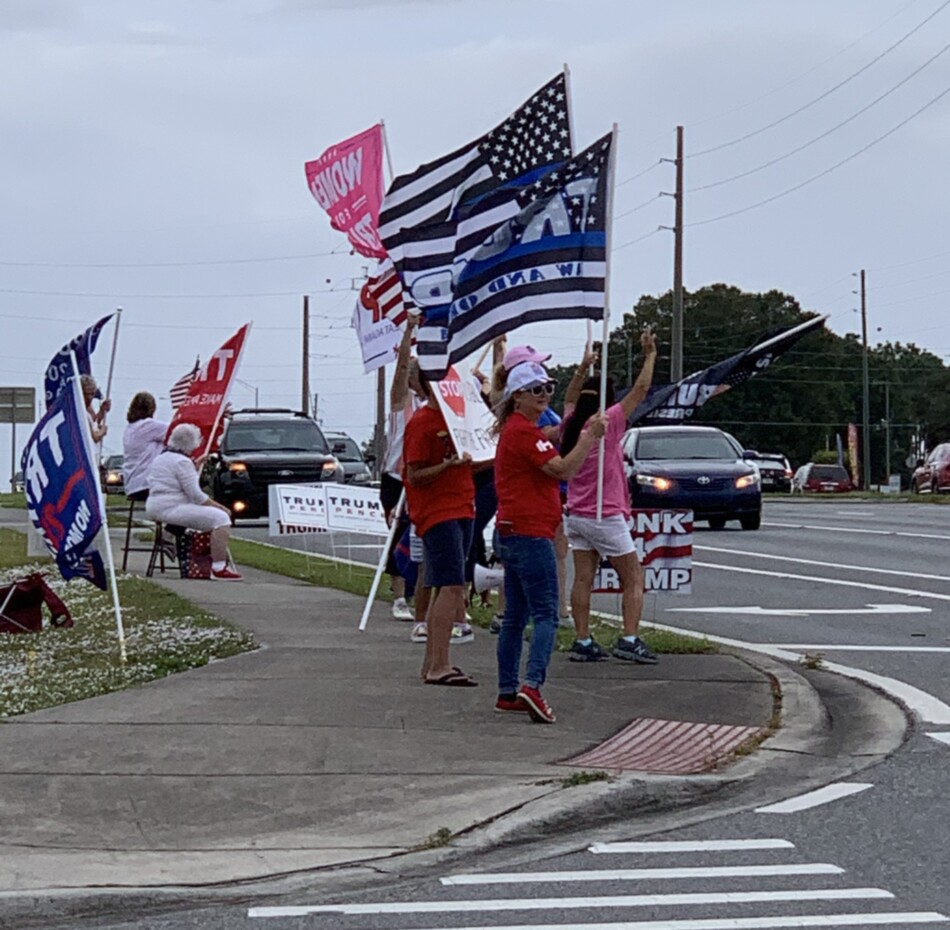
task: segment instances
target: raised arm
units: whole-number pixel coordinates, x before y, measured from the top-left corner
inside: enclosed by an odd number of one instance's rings
[[[639,374],[631,389],[620,402],[625,417],[629,417],[640,403],[645,399],[652,383],[657,351],[656,346],[656,336],[649,330],[645,330],[641,335],[641,351],[643,355],[643,363]]]
[[[412,339],[418,320],[416,315],[408,314],[402,339],[398,351],[394,374],[390,392],[390,410],[400,409],[405,404],[409,394],[408,379],[408,370],[411,352]]]
[[[566,390],[564,402],[566,407],[567,404],[576,405],[578,399],[584,383],[588,376],[592,365],[596,364],[597,358],[597,353],[586,347],[582,360],[573,375]]]

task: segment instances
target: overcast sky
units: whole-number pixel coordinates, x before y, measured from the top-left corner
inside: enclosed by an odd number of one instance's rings
[[[950,359],[947,150],[950,139],[950,92],[950,68],[950,13],[944,0],[671,0],[661,3],[632,0],[186,0],[1,0],[0,25],[0,385],[41,385],[44,366],[59,346],[116,305],[124,307],[113,390],[117,411],[106,447],[119,452],[125,407],[136,390],[162,395],[201,353],[202,359],[243,322],[254,322],[233,402],[274,406],[299,405],[301,294],[312,294],[311,380],[324,426],[363,439],[372,431],[374,376],[363,376],[349,322],[355,295],[350,288],[366,261],[351,255],[307,190],[302,163],[383,117],[397,173],[410,170],[486,132],[568,62],[576,148],[581,149],[619,123],[620,135],[610,291],[615,322],[643,293],[660,294],[672,284],[672,239],[673,201],[658,192],[673,190],[674,126],[686,126],[685,285],[690,289],[721,281],[752,291],[780,288],[824,314],[835,332],[860,331],[852,272],[867,268],[869,323],[872,338],[916,343]],[[530,327],[517,337],[554,350],[556,362],[573,361],[585,336],[585,323]],[[0,487],[6,487],[10,427],[0,427]],[[105,381],[111,332],[107,329],[93,371]]]

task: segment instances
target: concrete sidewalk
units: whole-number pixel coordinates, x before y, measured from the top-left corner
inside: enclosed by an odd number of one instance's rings
[[[456,834],[489,823],[495,839],[512,812],[530,820],[532,811],[570,810],[590,788],[564,790],[561,780],[581,770],[556,764],[596,746],[638,717],[765,727],[773,715],[773,680],[760,668],[735,655],[664,656],[655,668],[614,661],[595,664],[571,664],[563,653],[554,656],[545,695],[559,715],[556,726],[533,725],[526,715],[494,714],[495,638],[477,629],[475,642],[454,647],[453,660],[480,681],[480,688],[428,687],[418,679],[423,647],[409,642],[410,624],[391,620],[387,603],[375,606],[367,633],[356,630],[362,599],[249,569],[242,584],[183,581],[170,574],[156,580],[199,605],[255,633],[261,650],[129,690],[10,719],[0,730],[0,784],[4,828],[0,843],[0,893],[74,888],[200,886],[386,857],[417,848],[444,828]],[[722,782],[714,777],[624,776],[632,809],[666,794],[672,803],[688,803]]]

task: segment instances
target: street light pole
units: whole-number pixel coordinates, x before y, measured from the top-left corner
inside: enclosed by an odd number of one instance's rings
[[[870,489],[870,427],[869,404],[869,380],[866,295],[866,278],[864,268],[860,272],[860,288],[862,331],[862,368],[863,390],[862,419],[863,441],[863,479],[865,492]]]

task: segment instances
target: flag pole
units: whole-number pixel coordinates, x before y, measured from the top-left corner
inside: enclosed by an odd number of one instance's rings
[[[396,507],[393,513],[392,523],[378,563],[364,609],[358,627],[361,632],[366,630],[369,614],[377,593],[385,566],[393,543],[405,502],[405,488],[403,488]]]
[[[389,181],[391,184],[394,179],[394,173],[391,154],[384,120],[380,119],[379,124],[381,128],[383,145],[387,168],[389,173]]]
[[[610,273],[613,213],[614,185],[618,124],[613,123],[611,143],[607,169],[608,173],[605,242],[605,274],[604,291],[605,297],[601,354],[600,403],[600,412],[605,413],[608,363],[610,303]],[[603,506],[605,451],[606,436],[602,436],[599,442],[597,479],[596,520],[601,521],[603,514]]]
[[[752,346],[749,351],[758,351],[767,348],[775,343],[803,330],[810,328],[816,328],[829,318],[830,314],[826,314],[822,316],[810,319],[761,343]]]
[[[113,341],[106,387],[106,399],[111,398],[111,391],[120,325],[123,310],[120,306],[116,310],[116,319],[113,337]]]
[[[94,467],[99,508],[102,516],[102,524],[101,531],[106,552],[106,559],[114,608],[121,664],[127,664],[127,656],[125,635],[115,569],[115,565],[108,524],[105,498],[102,488],[100,470]],[[94,456],[89,453],[94,448],[88,418],[85,413],[85,407],[80,393],[77,398],[78,408],[83,411],[82,420],[83,440],[89,460],[94,462]],[[75,395],[79,390],[79,365],[73,350],[70,354],[74,374],[72,389]]]

